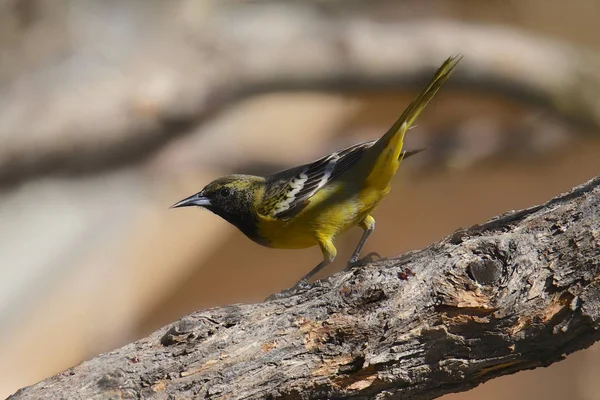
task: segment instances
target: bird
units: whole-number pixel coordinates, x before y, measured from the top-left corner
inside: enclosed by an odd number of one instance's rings
[[[361,251],[375,228],[375,220],[372,214],[383,198],[390,192],[392,180],[401,162],[422,150],[403,151],[404,136],[421,112],[454,71],[463,56],[455,55],[446,59],[428,84],[408,106],[386,133],[378,139],[356,144],[342,150],[334,152],[315,161],[278,172],[268,176],[233,174],[221,177],[209,183],[200,191],[172,205],[171,208],[196,206],[207,209],[233,225],[252,241],[264,246],[281,249],[299,249],[318,246],[324,259],[300,279],[294,286],[287,290],[292,292],[308,285],[308,281],[336,258],[337,252],[334,242],[338,235],[358,225],[364,231],[348,262],[348,268],[357,265]]]

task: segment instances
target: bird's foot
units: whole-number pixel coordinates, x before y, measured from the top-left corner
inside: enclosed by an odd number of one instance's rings
[[[292,287],[288,289],[283,290],[280,292],[272,294],[265,299],[265,301],[275,300],[290,297],[301,293],[306,291],[311,287],[306,280],[302,280]]]
[[[379,254],[375,252],[371,252],[364,257],[360,259],[357,258],[359,257],[352,257],[349,261],[345,269],[344,270],[346,271],[358,266],[370,263],[382,258]]]

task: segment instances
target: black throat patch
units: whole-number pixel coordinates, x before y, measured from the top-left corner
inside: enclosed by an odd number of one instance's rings
[[[239,213],[222,209],[218,207],[209,206],[208,209],[238,228],[242,233],[255,242],[262,245],[266,245],[269,243],[258,236],[258,232],[257,219],[250,213]]]
[[[253,205],[254,197],[257,191],[251,190],[236,190],[233,195],[223,200],[219,199],[213,200],[211,205],[206,208],[219,216],[238,228],[244,234],[250,239],[259,244],[264,245],[268,245],[268,241],[258,236],[258,222]]]

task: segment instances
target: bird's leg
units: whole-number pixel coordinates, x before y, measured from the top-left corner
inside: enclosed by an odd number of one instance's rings
[[[289,290],[292,290],[297,289],[308,285],[308,281],[317,273],[328,265],[332,262],[328,259],[325,259],[321,262],[303,277]]]
[[[356,265],[359,259],[360,254],[366,242],[369,237],[373,232],[375,228],[375,221],[373,217],[368,214],[360,223],[360,225],[364,231],[355,250],[354,251],[348,262],[347,269],[352,267]]]
[[[328,265],[333,262],[337,254],[337,250],[330,239],[320,240],[319,243],[323,256],[323,261],[321,262],[303,277],[292,287],[281,292],[270,295],[266,300],[279,299],[290,295],[299,290],[308,286],[308,280]]]
[[[328,265],[332,263],[337,255],[337,251],[331,240],[328,239],[326,240],[319,241],[319,245],[321,249],[323,256],[323,261],[321,262],[303,277],[294,287],[306,285],[309,280],[316,274]]]

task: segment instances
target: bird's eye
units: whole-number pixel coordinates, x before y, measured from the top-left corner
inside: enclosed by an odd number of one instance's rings
[[[230,189],[226,187],[221,189],[220,189],[219,193],[221,197],[225,198],[229,197],[232,193],[231,189]]]

